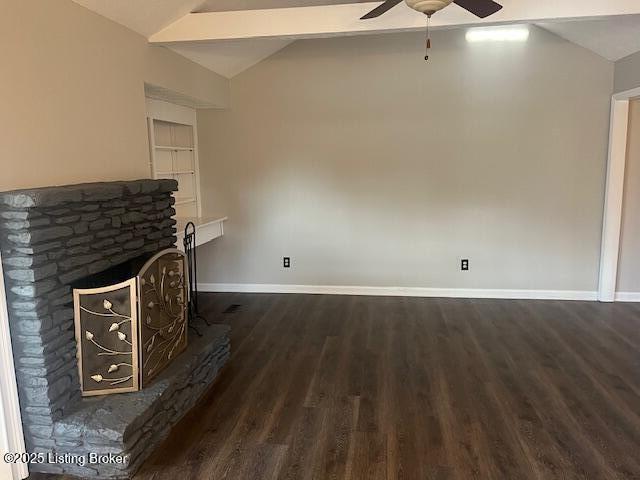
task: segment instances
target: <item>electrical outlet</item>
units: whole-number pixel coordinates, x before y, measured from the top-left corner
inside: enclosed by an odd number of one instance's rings
[[[464,271],[469,271],[469,260],[467,259],[462,259],[461,262],[461,270]]]
[[[291,264],[290,259],[290,257],[283,257],[283,267],[286,268],[290,268]]]

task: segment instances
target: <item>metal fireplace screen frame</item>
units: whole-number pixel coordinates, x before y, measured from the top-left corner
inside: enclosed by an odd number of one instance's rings
[[[75,330],[80,384],[83,396],[97,395],[137,391],[139,387],[138,342],[130,339],[136,339],[138,323],[137,318],[136,277],[124,282],[101,288],[74,290]],[[112,325],[118,325],[117,333]]]
[[[136,277],[114,285],[90,289],[74,289],[75,326],[79,377],[83,396],[99,395],[137,391],[145,386],[187,347],[187,312],[188,280],[186,274],[186,259],[184,253],[176,249],[169,249],[159,252],[146,262]]]

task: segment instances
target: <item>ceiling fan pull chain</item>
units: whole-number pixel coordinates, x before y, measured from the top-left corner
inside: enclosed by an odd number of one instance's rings
[[[426,39],[426,53],[424,58],[425,62],[429,60],[429,55],[431,47],[430,28],[431,13],[430,15],[428,12],[427,17]]]

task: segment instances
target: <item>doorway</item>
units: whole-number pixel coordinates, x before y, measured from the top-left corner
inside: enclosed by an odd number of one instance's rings
[[[635,138],[629,130],[631,114],[635,117],[636,100],[640,95],[640,88],[616,94],[612,96],[611,119],[605,199],[602,242],[598,296],[598,300],[602,302],[625,301],[640,301],[640,295],[633,292],[619,292],[618,285],[620,264],[623,229],[624,212],[627,163],[629,140]],[[623,242],[628,243],[630,239],[625,238]],[[634,132],[640,126],[634,125]]]

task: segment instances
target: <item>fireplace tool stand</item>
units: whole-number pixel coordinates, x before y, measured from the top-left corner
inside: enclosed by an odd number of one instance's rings
[[[184,237],[184,250],[186,257],[188,276],[189,281],[187,310],[189,322],[189,328],[193,329],[198,336],[203,335],[193,323],[197,319],[202,320],[208,326],[212,325],[207,319],[199,314],[198,305],[197,270],[196,237],[196,228],[194,222],[190,222],[185,226]]]

